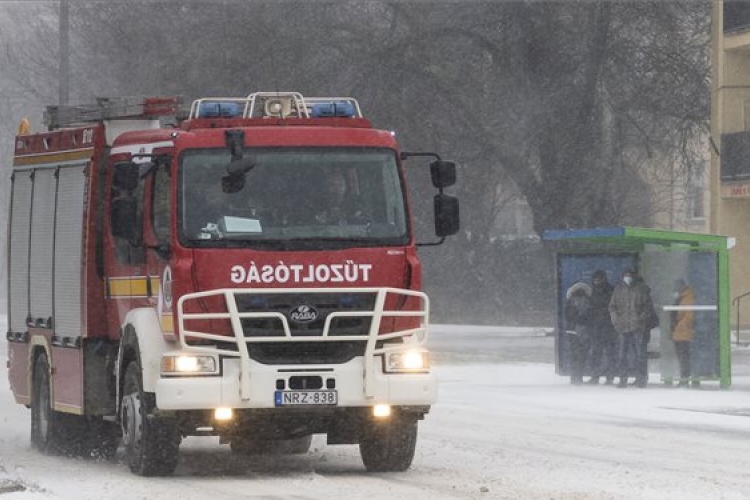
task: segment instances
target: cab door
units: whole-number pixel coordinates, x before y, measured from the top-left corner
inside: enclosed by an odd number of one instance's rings
[[[144,239],[145,243],[147,272],[151,285],[152,299],[151,303],[156,307],[163,334],[168,338],[174,336],[172,293],[172,269],[170,265],[171,256],[172,226],[172,189],[170,164],[168,157],[156,158],[147,181],[147,201],[146,205]]]
[[[105,294],[108,314],[108,320],[111,331],[118,331],[127,313],[134,308],[147,305],[150,294],[150,285],[146,273],[146,254],[143,239],[145,188],[145,183],[140,174],[141,166],[130,161],[129,155],[112,156],[108,165],[107,186],[107,201],[105,205],[104,259]]]

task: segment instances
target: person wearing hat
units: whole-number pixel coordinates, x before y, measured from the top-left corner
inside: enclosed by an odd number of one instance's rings
[[[571,384],[578,385],[582,384],[587,354],[590,348],[591,301],[591,288],[587,283],[579,282],[573,285],[567,290],[566,297],[565,317],[567,324],[567,329],[571,342]]]
[[[635,386],[643,388],[647,386],[648,379],[647,348],[649,337],[648,323],[653,313],[653,305],[650,293],[650,288],[641,280],[636,279],[637,275],[634,269],[627,269],[623,274],[622,282],[616,286],[609,306],[609,310],[613,325],[619,336],[618,341],[618,370],[620,378],[617,388],[627,387],[629,375],[635,375]]]
[[[681,308],[671,312],[671,333],[674,344],[679,366],[680,376],[679,387],[687,387],[691,376],[691,344],[694,338],[694,311],[689,308],[695,304],[695,294],[693,289],[682,279],[677,279],[674,284],[675,305]],[[694,385],[698,386],[697,380]]]

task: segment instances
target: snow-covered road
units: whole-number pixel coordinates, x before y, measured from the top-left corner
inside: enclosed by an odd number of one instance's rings
[[[539,335],[515,335],[510,329],[475,330],[470,348],[462,349],[461,340],[451,341],[442,336],[461,339],[467,327],[436,330],[437,370],[440,381],[439,402],[420,426],[420,439],[413,467],[405,473],[369,474],[364,471],[356,446],[326,446],[324,439],[316,435],[311,452],[302,456],[237,457],[213,438],[190,438],[183,443],[179,465],[172,478],[143,478],[131,475],[121,456],[114,462],[44,456],[29,448],[29,411],[13,403],[6,381],[0,379],[0,500],[83,499],[300,499],[578,499],[750,499],[750,474],[746,469],[750,436],[750,379],[747,348],[736,347],[734,386],[725,392],[708,383],[700,390],[681,390],[653,384],[646,390],[593,386],[575,387],[556,375],[550,357],[553,339]],[[536,362],[518,362],[475,347],[479,337],[497,350],[505,346],[520,359],[542,359]]]

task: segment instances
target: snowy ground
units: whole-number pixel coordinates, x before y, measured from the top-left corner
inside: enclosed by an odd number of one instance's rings
[[[85,499],[301,499],[554,499],[558,500],[609,499],[750,499],[750,475],[746,468],[750,437],[750,356],[748,348],[735,347],[733,388],[722,392],[716,384],[705,384],[701,390],[671,389],[654,383],[646,390],[593,386],[575,387],[554,374],[552,340],[541,330],[443,326],[434,328],[432,340],[440,383],[439,402],[421,425],[417,454],[412,468],[404,473],[368,474],[363,470],[356,446],[329,446],[316,435],[312,451],[302,456],[253,458],[238,458],[212,438],[190,438],[184,444],[176,474],[171,478],[142,478],[131,475],[121,457],[112,462],[44,456],[29,448],[29,411],[13,403],[6,381],[0,379],[0,500]]]

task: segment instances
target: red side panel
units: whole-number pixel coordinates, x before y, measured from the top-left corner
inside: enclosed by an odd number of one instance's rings
[[[8,353],[9,371],[8,373],[10,388],[13,393],[17,403],[25,404],[29,404],[29,378],[30,372],[28,364],[29,354],[29,344],[26,342],[10,342],[8,345]]]
[[[53,397],[56,408],[70,410],[83,408],[83,349],[78,349],[53,346],[51,354],[54,393]]]

